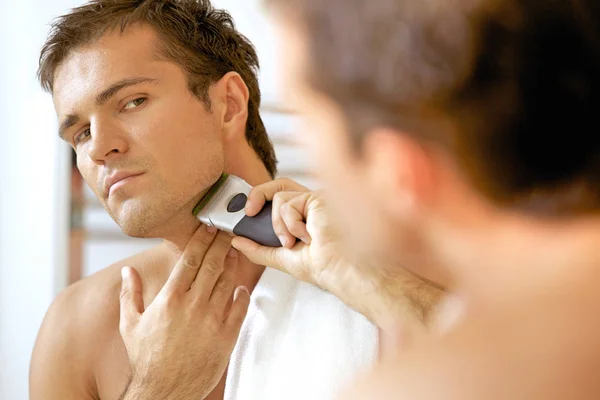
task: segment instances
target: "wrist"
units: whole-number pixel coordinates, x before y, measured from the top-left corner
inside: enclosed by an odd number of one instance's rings
[[[380,272],[369,269],[358,267],[352,264],[348,264],[337,268],[337,271],[343,271],[343,273],[334,275],[330,274],[326,277],[322,277],[319,286],[335,295],[350,307],[363,315],[379,328],[383,328],[388,320],[389,310],[386,306],[387,301],[381,278],[377,276]]]
[[[176,386],[174,385],[165,384],[164,379],[156,379],[151,377],[147,374],[135,374],[130,380],[127,388],[119,400],[147,400],[159,398],[161,399],[168,400],[178,398],[173,391]]]
[[[157,399],[166,400],[194,400],[205,399],[211,392],[213,388],[202,384],[203,381],[196,375],[172,375],[170,380],[166,375],[144,373],[146,374],[134,374],[130,380],[128,387],[123,395],[119,400],[153,400]]]

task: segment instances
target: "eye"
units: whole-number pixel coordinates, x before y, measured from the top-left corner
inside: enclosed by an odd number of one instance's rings
[[[78,144],[82,141],[88,138],[91,134],[91,132],[89,128],[88,128],[76,135],[73,140],[76,145]]]
[[[126,103],[124,107],[123,106],[123,110],[128,110],[136,108],[143,104],[147,99],[144,97],[140,97]]]

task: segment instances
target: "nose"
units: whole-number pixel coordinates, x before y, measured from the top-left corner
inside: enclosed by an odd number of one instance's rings
[[[119,156],[127,152],[128,146],[127,135],[118,125],[105,121],[96,120],[91,123],[90,130],[91,134],[90,141],[90,146],[88,146],[88,157],[95,163],[101,165],[105,164],[110,158]]]

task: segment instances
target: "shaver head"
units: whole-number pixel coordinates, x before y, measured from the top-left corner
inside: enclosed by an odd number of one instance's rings
[[[211,187],[194,208],[193,211],[193,215],[198,217],[200,219],[201,212],[206,209],[207,206],[211,200],[227,180],[230,175],[224,172],[219,178],[216,183],[214,183]]]

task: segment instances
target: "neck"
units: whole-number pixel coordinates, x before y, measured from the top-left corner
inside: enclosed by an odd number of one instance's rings
[[[163,235],[163,246],[169,257],[172,262],[171,269],[179,258],[193,234],[201,224],[191,213],[191,210],[208,190],[208,188],[189,203],[186,208],[190,213],[182,212],[180,216],[174,221],[170,225],[177,228],[171,230],[168,234]],[[230,164],[226,166],[225,172],[240,177],[253,186],[261,184],[271,180],[270,176],[260,161],[258,159],[236,164]],[[264,266],[260,266],[250,262],[247,258],[239,253],[239,268],[238,285],[245,285],[250,290],[252,290],[260,278],[264,270]]]

